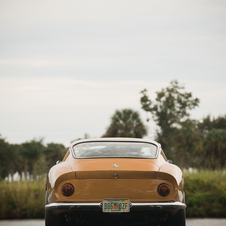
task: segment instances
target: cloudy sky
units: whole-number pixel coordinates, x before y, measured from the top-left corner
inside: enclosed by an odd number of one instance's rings
[[[41,0],[37,1],[23,0],[0,0],[0,133],[9,143],[21,143],[36,138],[44,137],[46,143],[53,142],[69,145],[71,141],[87,133],[92,137],[101,137],[110,123],[110,118],[116,109],[131,108],[140,112],[142,118],[145,122],[146,113],[141,110],[140,101],[140,91],[146,88],[151,98],[155,99],[155,92],[167,86],[171,81],[176,79],[190,92],[201,101],[200,106],[191,112],[193,118],[200,119],[209,114],[215,117],[226,114],[226,6],[225,0],[96,0]],[[154,132],[153,123],[146,123],[149,128],[150,137]]]

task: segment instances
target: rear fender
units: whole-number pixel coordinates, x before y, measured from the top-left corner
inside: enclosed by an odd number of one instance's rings
[[[175,200],[180,200],[178,201],[183,202],[185,194],[184,193],[184,181],[182,172],[178,166],[172,164],[166,163],[161,166],[159,171],[157,172],[156,173],[156,179],[168,180],[169,181],[174,185],[175,190],[175,194],[177,194],[175,198]]]
[[[55,192],[56,190],[63,181],[66,181],[74,179],[76,178],[75,172],[72,171],[70,166],[67,163],[63,162],[61,163],[56,165],[51,168],[47,177],[47,185],[46,190],[47,188],[47,193],[48,203],[50,203],[56,200],[57,199],[56,196]]]

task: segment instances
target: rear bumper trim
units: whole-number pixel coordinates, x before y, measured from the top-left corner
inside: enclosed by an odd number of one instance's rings
[[[67,210],[84,209],[88,209],[86,210],[93,209],[101,209],[102,207],[102,202],[98,203],[55,203],[47,204],[45,207],[46,210]],[[179,202],[167,202],[163,203],[130,203],[130,207],[133,209],[147,209],[154,210],[173,209],[185,209],[186,207],[187,206],[183,203]]]
[[[131,203],[131,207],[134,208],[142,208],[159,209],[184,209],[186,208],[186,204],[179,202],[169,202],[163,203],[159,202],[161,203]]]

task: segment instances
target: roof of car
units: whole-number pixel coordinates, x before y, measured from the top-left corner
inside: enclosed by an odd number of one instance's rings
[[[76,145],[75,144],[87,142],[95,142],[108,141],[112,141],[116,142],[117,141],[134,142],[145,142],[152,143],[158,146],[160,146],[160,144],[159,143],[155,141],[149,140],[138,138],[130,138],[114,137],[110,137],[108,138],[101,138],[87,139],[83,139],[75,141],[70,145],[72,146]]]

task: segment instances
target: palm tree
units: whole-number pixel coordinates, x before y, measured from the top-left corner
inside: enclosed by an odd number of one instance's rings
[[[102,137],[126,137],[141,138],[145,135],[147,135],[147,130],[145,126],[140,118],[139,113],[130,109],[124,109],[120,111],[116,110],[114,114],[111,118],[111,123],[109,127],[107,129],[105,133]]]

